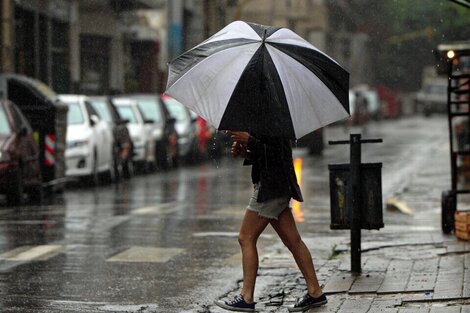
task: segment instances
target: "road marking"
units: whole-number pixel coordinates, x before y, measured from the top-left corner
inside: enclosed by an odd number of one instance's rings
[[[245,205],[232,205],[223,207],[217,210],[214,210],[214,214],[221,215],[241,216],[243,216],[245,212],[246,207],[246,203]]]
[[[193,232],[193,237],[222,237],[237,238],[239,234],[238,232],[195,232],[194,234]],[[273,239],[274,237],[273,235],[267,234],[261,234],[259,237],[263,239]]]
[[[65,248],[61,245],[41,245],[36,247],[27,246],[19,247],[8,252],[1,254],[0,257],[1,260],[16,261],[24,261],[41,260],[41,261],[49,259],[61,253]]]
[[[143,247],[132,247],[106,260],[109,262],[137,262],[164,263],[176,256],[182,253],[186,249],[174,248],[165,248]]]
[[[153,206],[144,207],[136,209],[132,211],[132,214],[140,215],[159,214],[166,214],[174,212],[179,208],[177,207],[179,204],[175,202],[171,202],[169,203],[165,203]]]
[[[158,309],[158,305],[156,304],[148,304],[126,305],[119,305],[113,304],[115,305],[107,305],[97,308],[101,311],[116,312],[114,313],[121,312],[154,312]]]

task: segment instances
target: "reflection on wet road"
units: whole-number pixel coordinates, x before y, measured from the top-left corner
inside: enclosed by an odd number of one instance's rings
[[[252,190],[249,167],[242,166],[241,160],[224,159],[166,172],[159,172],[146,176],[138,176],[116,185],[87,188],[72,187],[43,206],[2,207],[0,214],[0,263],[1,291],[0,310],[6,312],[177,312],[210,303],[226,290],[234,286],[240,277],[239,250],[236,238],[241,219]],[[303,149],[294,149],[295,167],[305,202],[292,202],[293,212],[302,232],[309,235],[321,233],[332,234],[329,228],[329,203],[328,164],[346,162],[350,156],[347,148],[327,147],[323,157],[312,157]],[[438,144],[445,142],[445,121],[437,118],[418,122],[423,124],[434,123],[425,131],[414,127],[417,121],[402,121],[399,128],[388,122],[369,130],[370,137],[383,137],[385,144],[365,148],[362,159],[384,162],[384,193],[391,193],[399,182],[400,162],[409,157],[408,152],[414,149],[418,151],[432,140]],[[261,238],[259,244],[261,252],[279,241],[270,228]],[[341,127],[326,131],[329,140],[347,138]],[[414,137],[405,142],[403,135],[411,132]]]

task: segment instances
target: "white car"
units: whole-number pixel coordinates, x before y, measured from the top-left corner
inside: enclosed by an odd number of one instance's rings
[[[113,173],[113,160],[112,156],[113,140],[112,129],[105,121],[100,119],[98,114],[90,104],[87,97],[82,95],[59,95],[59,99],[63,102],[68,105],[66,148],[65,154],[66,158],[66,177],[90,178],[90,182],[95,185],[99,183],[99,174],[105,173],[109,175],[111,180]]]
[[[196,131],[195,118],[191,116],[191,111],[187,108],[181,103],[175,99],[167,95],[164,95],[161,97],[171,116],[176,119],[175,128],[178,135],[178,147],[181,158],[187,161],[191,161],[197,153],[197,144],[198,139],[196,135]]]
[[[151,168],[155,161],[154,150],[154,141],[152,140],[153,124],[153,120],[146,120],[140,110],[136,100],[128,98],[113,98],[112,101],[122,119],[128,121],[127,126],[134,145],[134,155],[133,160],[136,166],[142,168],[146,172],[150,168]]]

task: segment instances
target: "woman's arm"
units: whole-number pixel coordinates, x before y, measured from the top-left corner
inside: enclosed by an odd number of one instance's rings
[[[275,155],[281,153],[280,148],[281,143],[281,139],[276,139],[272,141],[268,142],[255,137],[246,132],[230,132],[233,141],[239,143],[246,147],[246,150],[248,159],[257,159],[262,157],[266,158],[268,154],[269,155]]]

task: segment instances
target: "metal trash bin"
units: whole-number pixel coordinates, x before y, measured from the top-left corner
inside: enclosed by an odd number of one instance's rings
[[[360,193],[361,205],[361,229],[379,229],[384,227],[383,219],[382,194],[381,175],[382,163],[366,163],[361,164],[360,173],[361,195]],[[331,222],[330,229],[350,229],[350,218],[351,212],[348,201],[349,197],[350,168],[350,164],[328,164],[330,175]]]
[[[44,84],[36,79],[16,74],[4,73],[0,75],[0,98],[9,100],[15,103],[25,116],[33,130],[41,152],[40,158],[43,186],[51,191],[58,192],[64,191],[66,179],[65,174],[65,158],[67,119],[68,107],[57,100],[55,92],[50,89]]]

